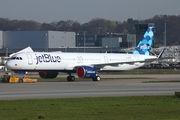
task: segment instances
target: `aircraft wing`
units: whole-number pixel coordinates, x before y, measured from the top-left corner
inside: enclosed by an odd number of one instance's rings
[[[157,60],[157,58],[154,58],[150,59],[145,59],[145,62],[144,60],[134,61],[118,62],[112,63],[106,63],[100,64],[96,63],[91,66],[98,67],[103,67],[107,65],[114,66],[118,66],[120,64],[132,64],[137,63],[148,62],[152,62],[156,60]]]
[[[84,64],[77,64],[79,65],[75,64],[70,64],[65,67],[65,70],[75,70],[79,67],[84,66],[88,66],[98,68],[100,68],[108,65],[113,66],[118,66],[120,64],[132,64],[140,62],[140,63],[144,62],[152,62],[158,59],[156,58],[153,58],[149,59],[145,59],[145,61],[144,60],[136,61],[131,61],[121,62],[107,63],[98,63]]]

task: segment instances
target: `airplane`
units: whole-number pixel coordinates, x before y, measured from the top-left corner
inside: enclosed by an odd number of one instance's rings
[[[5,65],[7,68],[16,72],[23,72],[23,73],[31,71],[32,72],[38,72],[40,77],[43,78],[56,78],[58,74],[58,72],[63,72],[69,74],[67,77],[67,81],[75,81],[75,77],[70,74],[75,73],[76,73],[79,78],[92,78],[93,81],[100,81],[100,78],[101,79],[97,72],[110,71],[114,71],[112,72],[130,70],[138,68],[147,65],[161,57],[164,51],[160,53],[159,57],[150,55],[150,52],[154,35],[155,30],[155,26],[150,26],[147,30],[143,36],[143,38],[139,43],[132,54],[116,53],[67,53],[57,51],[55,52],[23,52],[15,54],[7,61]]]

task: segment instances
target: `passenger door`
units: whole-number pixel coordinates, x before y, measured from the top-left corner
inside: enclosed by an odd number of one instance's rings
[[[28,65],[33,65],[33,61],[32,56],[31,54],[26,54],[28,59]]]

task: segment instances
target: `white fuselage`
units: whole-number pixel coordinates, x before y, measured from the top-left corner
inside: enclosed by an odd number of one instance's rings
[[[135,69],[140,67],[146,64],[145,59],[154,59],[157,57],[153,56],[142,55],[130,54],[123,54],[103,53],[72,53],[52,52],[30,52],[28,53],[20,53],[16,54],[7,61],[6,66],[8,68],[12,70],[27,70],[31,71],[50,70],[48,71],[54,70],[58,71],[68,70],[72,70],[77,67],[80,66],[89,66],[93,67],[95,66],[101,71],[119,71]],[[143,62],[138,62],[140,61],[145,61]],[[112,64],[114,63],[119,63],[117,64]]]

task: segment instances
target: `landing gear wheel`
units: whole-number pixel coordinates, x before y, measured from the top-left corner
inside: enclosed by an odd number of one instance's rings
[[[67,79],[67,81],[75,81],[75,77],[73,76],[68,76]]]
[[[73,76],[71,76],[71,81],[75,81],[75,77]]]
[[[91,79],[94,81],[100,81],[101,80],[100,76],[97,76]]]

